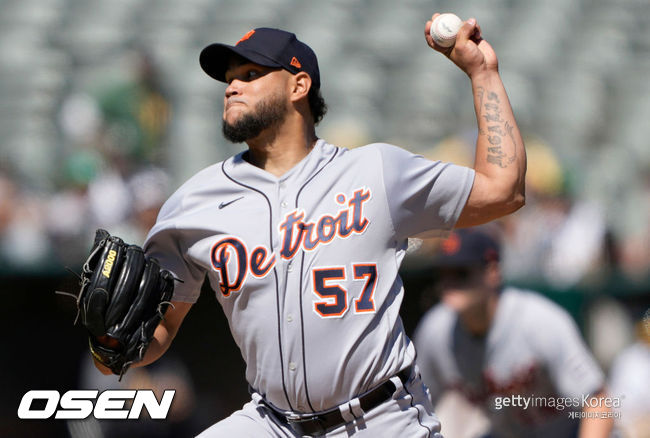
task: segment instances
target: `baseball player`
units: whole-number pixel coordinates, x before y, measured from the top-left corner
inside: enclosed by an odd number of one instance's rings
[[[417,362],[435,405],[445,391],[459,391],[471,403],[481,408],[490,421],[490,433],[484,437],[498,438],[521,437],[573,437],[596,438],[609,436],[613,423],[611,404],[604,392],[604,376],[582,340],[577,327],[566,311],[546,298],[533,292],[502,286],[499,265],[499,244],[491,233],[480,227],[476,229],[455,230],[443,243],[435,261],[438,272],[437,288],[441,296],[441,303],[429,310],[418,325],[414,336],[418,357]]]
[[[476,20],[470,18],[460,29],[455,47],[446,49],[436,46],[429,35],[431,20],[424,25],[427,44],[456,63],[471,79],[479,131],[474,169],[428,160],[389,144],[374,144],[352,150],[330,144],[316,136],[315,125],[324,113],[316,54],[292,33],[263,27],[249,31],[233,46],[213,43],[202,51],[199,64],[208,75],[225,84],[223,135],[232,142],[246,142],[248,150],[200,171],[167,200],[145,243],[145,251],[182,282],[176,282],[172,302],[143,360],[131,366],[142,366],[155,360],[168,348],[207,277],[229,322],[231,331],[245,361],[251,400],[240,410],[206,430],[200,437],[287,437],[310,436],[347,437],[438,437],[440,427],[414,363],[415,349],[405,333],[399,314],[403,291],[398,272],[409,237],[423,233],[444,234],[454,227],[479,225],[522,207],[526,152],[498,72],[496,54],[482,37]]]

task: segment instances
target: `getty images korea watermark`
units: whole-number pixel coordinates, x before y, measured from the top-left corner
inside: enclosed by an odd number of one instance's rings
[[[579,397],[560,397],[538,396],[532,395],[528,396],[514,395],[506,396],[497,396],[494,400],[496,410],[500,410],[506,407],[511,407],[520,408],[524,410],[531,408],[548,408],[563,411],[566,409],[571,409],[568,413],[569,418],[620,418],[620,411],[611,409],[617,409],[621,407],[621,397],[601,397],[586,395]],[[602,409],[602,411],[595,410],[586,412],[573,410],[574,408],[585,409],[585,408]]]
[[[171,389],[164,391],[159,402],[153,390],[106,390],[101,392],[97,390],[70,390],[61,394],[55,390],[30,390],[22,398],[18,410],[18,417],[22,419],[47,419],[53,417],[57,419],[85,419],[92,415],[97,419],[123,419],[138,420],[145,408],[151,419],[166,419],[176,391]]]

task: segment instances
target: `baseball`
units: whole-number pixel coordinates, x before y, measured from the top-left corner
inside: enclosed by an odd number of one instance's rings
[[[435,43],[442,47],[452,47],[455,43],[457,33],[462,24],[462,20],[456,15],[452,13],[443,13],[435,18],[430,29],[430,33]]]

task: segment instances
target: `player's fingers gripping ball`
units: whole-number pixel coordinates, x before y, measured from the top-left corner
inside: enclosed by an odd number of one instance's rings
[[[93,248],[83,268],[81,276],[81,290],[77,298],[79,317],[89,333],[90,351],[94,358],[120,377],[125,373],[130,365],[142,359],[157,327],[170,303],[174,285],[174,277],[170,272],[161,268],[156,260],[145,256],[143,250],[139,246],[125,244],[119,237],[112,236],[104,230],[97,230]]]
[[[452,13],[444,13],[439,15],[434,19],[430,28],[430,34],[433,40],[438,46],[446,48],[451,47],[455,44],[457,34],[463,23],[461,19],[456,15]]]

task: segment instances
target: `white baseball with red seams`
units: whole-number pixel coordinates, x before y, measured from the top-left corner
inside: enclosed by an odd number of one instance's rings
[[[462,25],[462,20],[456,15],[452,13],[443,13],[434,19],[430,29],[430,33],[435,43],[442,47],[450,47],[454,45],[456,40],[456,36],[458,31]]]

